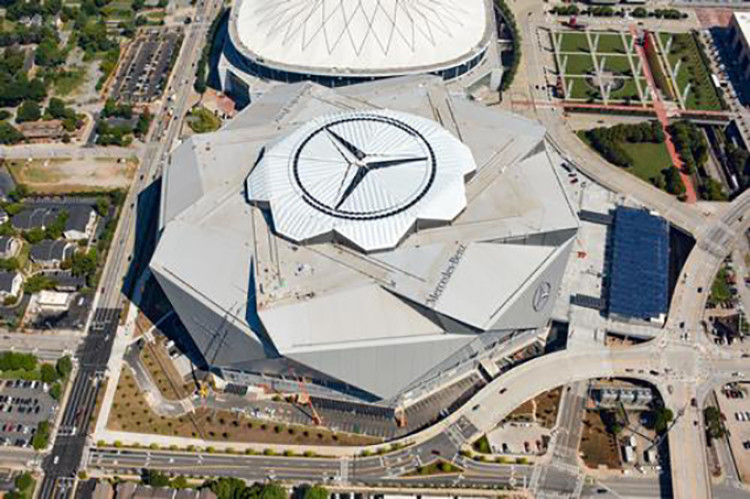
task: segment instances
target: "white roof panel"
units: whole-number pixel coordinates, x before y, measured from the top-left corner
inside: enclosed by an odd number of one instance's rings
[[[489,7],[485,0],[343,0],[238,0],[233,10],[230,25],[233,43],[242,51],[268,66],[295,69],[306,69],[314,73],[340,73],[360,74],[410,72],[425,68],[457,65],[481,51],[489,41],[492,23],[488,15]]]
[[[467,206],[464,185],[465,177],[477,168],[470,149],[433,121],[405,113],[379,110],[331,114],[311,120],[271,146],[248,178],[247,190],[250,201],[270,203],[272,216],[278,232],[294,241],[304,242],[322,235],[337,233],[366,251],[394,248],[418,219],[449,223]]]

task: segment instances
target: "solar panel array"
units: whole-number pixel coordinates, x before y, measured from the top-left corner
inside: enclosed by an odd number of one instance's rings
[[[644,210],[624,207],[619,207],[615,210],[611,274],[609,292],[609,313],[623,317],[647,320],[665,314],[668,309],[669,243],[669,227],[667,221]]]

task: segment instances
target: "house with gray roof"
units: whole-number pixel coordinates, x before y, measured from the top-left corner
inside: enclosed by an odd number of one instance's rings
[[[63,261],[72,258],[77,244],[63,240],[44,240],[36,244],[32,245],[30,252],[30,257],[32,261],[46,268],[58,268]]]

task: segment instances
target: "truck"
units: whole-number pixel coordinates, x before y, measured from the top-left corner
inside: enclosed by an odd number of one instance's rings
[[[634,448],[626,444],[623,448],[624,459],[626,463],[634,463],[635,461],[635,453]]]

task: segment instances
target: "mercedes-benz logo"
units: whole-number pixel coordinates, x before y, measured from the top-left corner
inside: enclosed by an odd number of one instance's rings
[[[370,220],[390,216],[407,209],[420,200],[430,188],[435,178],[435,155],[429,142],[414,128],[398,120],[384,116],[364,114],[360,116],[337,119],[324,124],[308,135],[300,144],[293,159],[293,175],[305,201],[313,207],[329,215],[341,218]]]
[[[550,298],[551,294],[551,283],[545,281],[538,285],[535,291],[532,304],[534,311],[538,312],[545,308]]]

